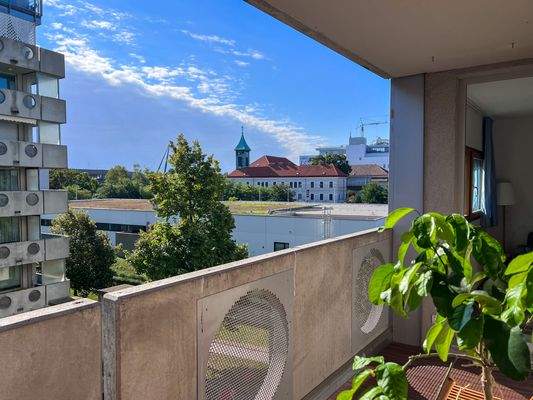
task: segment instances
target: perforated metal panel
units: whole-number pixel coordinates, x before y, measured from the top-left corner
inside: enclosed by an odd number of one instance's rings
[[[372,305],[368,299],[368,288],[370,279],[375,268],[384,263],[390,261],[390,241],[387,240],[361,247],[354,250],[353,260],[352,299],[352,349],[355,354],[360,351],[381,334],[389,328],[389,317],[387,307]]]
[[[198,398],[206,400],[256,400],[289,399],[291,391],[291,340],[292,272],[276,275],[202,299],[198,303],[199,319],[199,353]]]
[[[33,22],[24,20],[4,13],[0,13],[0,36],[3,37],[33,45],[35,45],[36,40],[35,27],[35,23]]]

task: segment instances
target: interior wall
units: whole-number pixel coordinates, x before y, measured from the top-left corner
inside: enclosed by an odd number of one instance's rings
[[[465,145],[469,147],[473,148],[479,151],[483,151],[483,136],[482,132],[483,116],[482,112],[474,105],[470,103],[467,103],[466,113],[465,120]]]
[[[515,196],[515,205],[507,207],[506,236],[507,248],[512,254],[516,251],[518,246],[525,244],[528,232],[533,231],[533,174],[533,169],[530,164],[531,154],[533,147],[533,116],[517,118],[495,118],[493,128],[495,160],[497,181],[510,181],[513,185]],[[502,212],[500,208],[499,221],[502,225]]]

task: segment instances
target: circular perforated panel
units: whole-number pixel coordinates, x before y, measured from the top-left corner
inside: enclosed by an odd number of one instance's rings
[[[11,298],[7,296],[4,296],[0,298],[0,309],[6,309],[10,307],[12,302]]]
[[[284,307],[276,296],[267,290],[252,290],[238,300],[229,310],[210,345],[205,381],[205,400],[248,400],[259,399],[264,400],[273,399],[282,378],[287,361],[289,345],[289,329],[287,317]]]
[[[32,243],[28,246],[27,250],[30,255],[34,255],[38,253],[40,250],[40,245],[37,243]]]
[[[33,290],[29,293],[28,298],[30,302],[34,302],[38,301],[41,297],[41,292],[38,290]]]
[[[7,195],[3,194],[0,194],[0,207],[4,207],[5,206],[9,203],[9,199]]]
[[[36,193],[31,193],[26,196],[26,201],[28,205],[33,206],[34,206],[39,203],[39,198]]]
[[[7,146],[4,142],[0,142],[0,155],[2,155],[6,154],[8,149]]]
[[[8,257],[10,254],[10,250],[9,248],[5,246],[1,246],[0,249],[0,259],[4,259]]]
[[[38,152],[38,150],[36,146],[32,144],[30,144],[25,147],[25,153],[28,157],[32,158],[36,156]]]
[[[27,108],[32,109],[36,106],[36,101],[34,97],[30,95],[26,95],[23,99],[23,103]]]
[[[383,305],[377,306],[371,304],[368,298],[368,286],[374,269],[385,262],[383,256],[379,250],[375,249],[371,249],[368,255],[364,257],[357,274],[354,277],[357,290],[355,294],[353,312],[353,316],[359,328],[363,333],[367,334],[373,331],[379,322],[383,309]]]

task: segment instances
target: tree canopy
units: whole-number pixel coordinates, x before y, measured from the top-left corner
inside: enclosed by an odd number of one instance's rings
[[[71,286],[76,294],[87,295],[90,291],[103,288],[110,286],[112,282],[113,274],[111,267],[115,261],[115,252],[108,239],[104,233],[97,231],[96,224],[91,220],[87,214],[83,212],[71,210],[64,214],[61,214],[53,220],[51,231],[56,234],[67,235],[70,239],[70,255],[66,262],[66,275],[70,280]]]
[[[263,201],[294,201],[294,194],[288,185],[277,185],[268,187],[248,185],[227,180],[226,183],[223,194],[223,200]]]
[[[147,175],[149,172],[146,170],[142,171],[138,165],[134,166],[134,170],[131,176],[124,166],[117,165],[107,172],[103,183],[96,192],[96,197],[101,198],[121,198],[136,199],[151,198],[151,194],[148,188],[149,183]]]
[[[336,166],[343,172],[349,175],[351,171],[351,167],[345,155],[343,154],[327,154],[325,155],[319,155],[311,158],[310,161],[311,165],[329,165],[331,164]]]
[[[155,223],[147,232],[141,232],[134,251],[128,254],[128,259],[138,272],[146,275],[153,279],[159,279],[224,263],[247,257],[247,248],[237,245],[233,240],[231,234],[235,226],[233,218],[228,208],[221,202],[226,184],[225,178],[221,174],[218,162],[211,156],[206,156],[196,140],[190,146],[183,135],[179,135],[176,143],[171,143],[169,162],[170,167],[169,171],[148,174],[149,188],[153,195],[153,200],[157,214],[163,221]]]
[[[365,185],[362,188],[357,194],[355,200],[356,203],[375,204],[388,204],[388,189],[385,187],[374,182],[370,182]]]

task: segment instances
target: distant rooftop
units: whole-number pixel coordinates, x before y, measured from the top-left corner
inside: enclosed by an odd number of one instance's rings
[[[232,214],[241,215],[283,215],[300,216],[321,217],[326,213],[334,217],[362,218],[367,219],[382,218],[386,216],[388,212],[388,205],[370,204],[339,204],[331,203],[323,204],[315,203],[287,202],[232,201],[223,202],[229,207]],[[149,200],[141,199],[93,199],[89,200],[74,200],[69,202],[70,209],[96,209],[119,210],[142,211],[154,211],[153,205]]]

